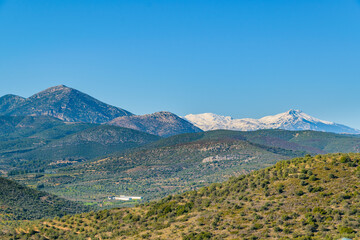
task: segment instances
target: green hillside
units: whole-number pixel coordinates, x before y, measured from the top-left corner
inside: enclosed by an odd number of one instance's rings
[[[13,158],[15,167],[22,169],[38,169],[42,168],[51,169],[89,160],[116,152],[120,152],[131,148],[138,147],[157,140],[161,138],[160,137],[130,129],[113,126],[100,125],[83,130],[52,141],[47,144],[32,151],[20,154]]]
[[[329,154],[312,157],[308,156],[279,162],[271,167],[238,177],[234,177],[223,183],[215,183],[195,191],[190,191],[182,194],[169,196],[159,201],[153,202],[129,209],[114,209],[88,213],[32,223],[17,231],[27,232],[29,239],[37,239],[41,236],[62,239],[213,239],[338,239],[345,236],[357,240],[360,236],[359,215],[360,199],[359,194],[360,174],[360,154]],[[21,239],[25,239],[19,234],[14,234]]]
[[[349,152],[360,152],[360,135],[352,135],[329,133],[325,132],[309,131],[297,131],[275,130],[260,130],[253,132],[241,132],[244,137],[249,141],[254,142],[265,145],[301,151],[305,151],[315,153],[326,153]]]
[[[244,131],[219,130],[204,132],[202,133],[178,135],[173,137],[161,140],[152,144],[154,146],[164,146],[202,140],[213,140],[225,138],[245,140],[262,145],[290,150],[309,152],[314,154],[319,153],[355,152],[360,152],[360,135],[351,135],[322,132],[312,131],[292,131],[276,129],[272,129],[270,130]]]
[[[69,199],[100,203],[109,207],[117,206],[119,202],[102,202],[110,195],[129,194],[142,195],[146,200],[157,199],[170,194],[196,189],[211,183],[225,181],[230,177],[239,175],[270,166],[280,160],[317,153],[329,153],[334,151],[349,152],[359,146],[360,138],[355,136],[307,131],[264,130],[252,132],[222,131],[214,131],[191,134],[184,134],[162,139],[120,154],[115,154],[75,166],[64,168],[54,168],[54,173],[46,174],[40,178],[33,174],[14,176],[15,179],[29,185],[44,184],[44,190]],[[310,147],[312,143],[316,147]],[[61,152],[60,148],[57,152]]]
[[[4,141],[5,140],[10,140],[17,139],[21,137],[30,137],[37,134],[47,130],[56,127],[66,125],[65,123],[58,119],[52,117],[46,116],[36,116],[38,117],[30,116],[0,116],[0,140]]]
[[[41,170],[51,169],[97,158],[98,157],[116,152],[120,152],[130,148],[137,147],[158,140],[159,137],[137,131],[119,127],[84,123],[67,123],[49,116],[33,116],[29,117],[13,116],[0,116],[0,171],[4,173],[9,172],[12,174],[25,171],[37,172]]]
[[[16,180],[21,181],[26,184],[33,185],[43,184],[46,191],[71,199],[102,203],[109,195],[134,194],[142,196],[147,200],[159,198],[167,195],[197,188],[215,182],[223,181],[232,176],[242,174],[274,164],[278,160],[291,158],[297,156],[302,156],[306,153],[259,145],[231,136],[232,132],[227,132],[231,135],[219,135],[215,137],[213,132],[207,133],[179,135],[169,138],[120,154],[113,155],[96,161],[88,162],[71,167],[58,169],[52,174],[46,174],[40,178],[33,174],[14,176]],[[113,201],[105,204],[115,204]]]
[[[26,187],[10,180],[0,177],[0,221],[9,220],[36,219],[47,217],[63,216],[67,214],[73,214],[87,211],[90,209],[82,204],[66,200],[50,194]]]

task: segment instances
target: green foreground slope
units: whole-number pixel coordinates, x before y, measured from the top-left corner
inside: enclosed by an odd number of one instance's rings
[[[297,158],[279,162],[271,167],[235,178],[223,183],[213,184],[207,187],[177,195],[169,196],[159,201],[153,202],[130,209],[114,209],[88,213],[49,220],[34,222],[17,229],[18,233],[14,230],[3,235],[10,238],[16,236],[22,239],[55,239],[206,239],[337,239],[344,237],[358,239],[360,235],[359,215],[360,209],[360,194],[359,190],[360,176],[360,154],[331,154],[312,157]]]
[[[26,187],[15,182],[0,177],[0,220],[9,220],[32,219],[38,219],[48,217],[62,216],[68,214],[73,214],[83,212],[90,209],[82,204],[66,200],[50,194]]]

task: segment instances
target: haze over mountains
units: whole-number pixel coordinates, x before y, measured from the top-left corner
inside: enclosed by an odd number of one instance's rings
[[[234,119],[228,116],[217,115],[212,113],[194,114],[186,115],[184,118],[196,126],[205,131],[221,129],[244,131],[252,131],[262,129],[270,129],[299,130],[308,130],[328,132],[354,134],[359,134],[360,130],[343,125],[315,118],[299,110],[293,110],[293,109],[286,112],[271,116],[267,116],[259,119],[243,118],[245,119]]]

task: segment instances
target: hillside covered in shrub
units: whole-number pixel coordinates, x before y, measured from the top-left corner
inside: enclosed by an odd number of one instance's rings
[[[360,154],[329,154],[327,155],[308,156],[278,162],[274,166],[237,177],[223,183],[215,183],[197,190],[171,196],[129,209],[116,209],[93,212],[49,220],[35,221],[14,230],[6,232],[4,236],[25,239],[154,239],[286,239],[338,239],[343,236],[356,239],[360,237],[360,196],[359,192],[360,174]]]
[[[13,181],[0,177],[0,220],[9,220],[38,219],[48,217],[63,216],[67,214],[73,214],[87,211],[90,209],[82,204],[63,199],[56,196],[24,186]]]

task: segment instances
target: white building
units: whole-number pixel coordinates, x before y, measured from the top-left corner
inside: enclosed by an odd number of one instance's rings
[[[115,200],[128,201],[137,200],[141,200],[144,198],[140,196],[130,196],[120,195],[119,197],[113,196],[107,198],[110,200]]]

